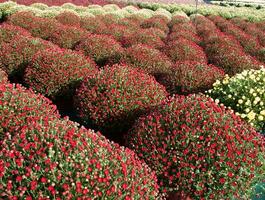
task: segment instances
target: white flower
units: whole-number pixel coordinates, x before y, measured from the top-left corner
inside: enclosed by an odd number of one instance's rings
[[[215,103],[217,104],[221,101],[219,99],[215,99]]]
[[[261,115],[259,115],[258,118],[259,121],[263,121],[264,119],[265,118]]]
[[[241,100],[240,98],[238,101],[239,104],[242,104],[243,102],[242,98]]]
[[[252,111],[248,113],[247,116],[249,120],[251,120],[255,119],[256,113]]]

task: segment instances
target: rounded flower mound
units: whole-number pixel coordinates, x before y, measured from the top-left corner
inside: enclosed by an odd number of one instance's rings
[[[127,130],[138,116],[150,107],[158,105],[167,95],[165,88],[156,82],[152,76],[146,74],[141,70],[120,65],[115,65],[111,67],[107,67],[99,72],[98,74],[91,78],[86,79],[77,91],[76,104],[80,116],[86,124],[91,121],[101,129],[114,130],[117,132]]]
[[[104,22],[103,22],[101,18],[97,17],[90,17],[84,16],[86,17],[82,17],[80,21],[80,26],[84,29],[85,29],[90,32],[93,33],[98,34],[102,33],[102,31],[107,29],[107,27]]]
[[[154,76],[158,79],[159,79],[159,77],[164,75],[168,73],[172,65],[172,64],[169,58],[164,54],[158,50],[143,44],[137,44],[139,45],[134,45],[130,48],[126,49],[125,54],[123,61],[128,64],[128,65],[133,67],[140,68],[145,71],[145,72]]]
[[[41,39],[30,37],[21,36],[17,35],[19,36],[14,37],[12,41],[9,43],[4,43],[1,45],[0,54],[0,67],[6,71],[7,73],[13,77],[18,76],[22,77],[24,72],[24,70],[28,64],[31,60],[34,54],[40,50],[43,50],[48,48],[52,48],[54,45],[51,43],[44,41]]]
[[[164,50],[165,53],[174,61],[188,61],[186,60],[192,61],[203,62],[207,62],[207,58],[205,54],[203,49],[195,43],[186,39],[181,37],[174,41],[168,44],[168,45]]]
[[[259,159],[264,153],[264,143],[260,134],[256,133],[254,129],[231,112],[233,111],[218,106],[213,100],[202,95],[191,95],[187,97],[181,96],[173,97],[168,100],[163,102],[162,105],[148,115],[140,118],[128,134],[127,138],[128,146],[136,152],[157,174],[162,191],[173,191],[179,193],[184,193],[193,199],[232,199],[232,197],[243,194],[250,186],[253,179],[261,176],[261,163]]]
[[[169,32],[169,29],[167,25],[167,21],[161,17],[159,16],[154,16],[150,18],[143,21],[141,25],[142,28],[157,28],[162,30],[167,33]]]
[[[78,46],[77,45],[76,50],[80,51],[85,55],[91,57],[98,65],[103,66],[107,63],[117,63],[123,55],[124,51],[122,47],[119,42],[116,41],[113,37],[105,35],[101,35],[91,34],[86,37],[86,38],[82,40]]]
[[[1,25],[0,26],[0,43],[4,42],[8,43],[12,41],[14,37],[19,35],[20,36],[30,36],[30,33],[23,29],[17,26],[15,26],[7,24],[3,24]]]
[[[69,11],[65,11],[61,13],[55,17],[56,20],[65,25],[74,26],[78,26],[76,27],[80,26],[80,17],[74,13]]]
[[[56,49],[46,49],[48,50],[39,51],[33,58],[31,63],[26,70],[25,75],[25,83],[36,91],[44,95],[49,97],[54,98],[58,96],[71,95],[80,82],[84,76],[88,76],[93,75],[98,72],[98,71],[93,61],[81,55],[70,50]]]
[[[17,131],[23,130],[24,128],[28,127],[28,124],[33,121],[36,122],[40,122],[45,119],[52,119],[60,117],[56,108],[56,106],[52,105],[50,100],[40,95],[36,94],[31,90],[26,89],[20,85],[15,85],[5,83],[7,84],[0,84],[0,101],[2,106],[0,106],[0,130],[8,132],[12,134],[17,134]],[[2,138],[2,132],[0,136]]]
[[[25,111],[27,108],[32,116],[28,118],[26,125],[19,129],[4,128],[1,132],[2,137],[1,141],[0,160],[1,194],[1,198],[6,199],[11,197],[14,199],[50,199],[54,198],[58,199],[62,197],[66,199],[91,199],[95,198],[102,199],[141,199],[156,199],[158,187],[156,183],[157,179],[155,175],[146,164],[142,163],[132,151],[111,143],[99,133],[95,133],[91,130],[87,130],[83,128],[79,129],[78,125],[66,119],[53,119],[43,118],[39,121],[40,115],[32,115],[48,108],[33,99],[23,93],[13,92],[14,96],[10,97],[4,101],[4,112],[14,117],[14,113],[9,112],[21,107],[15,107],[14,105],[22,105]],[[34,108],[24,104],[24,100],[31,104],[35,102],[36,106]],[[11,84],[4,89],[13,88]],[[1,85],[0,90],[4,90]],[[3,96],[1,91],[0,96]]]
[[[76,27],[61,25],[61,23],[51,35],[49,39],[50,40],[55,44],[56,44],[62,48],[72,49],[83,39],[87,37],[88,32],[80,28]]]
[[[194,61],[186,61],[182,62],[176,62],[174,66],[171,68],[170,79],[171,88],[169,89],[172,93],[185,94],[192,93],[203,92],[211,88],[213,83],[217,80],[219,80],[223,79],[225,74],[223,70],[215,66],[211,65],[207,65],[207,63],[198,62]]]
[[[122,43],[125,47],[129,47],[136,44],[145,44],[151,46],[155,48],[162,48],[164,45],[163,41],[161,39],[158,34],[159,33],[153,30],[155,29],[138,29],[137,31],[130,33],[126,35],[122,38]]]
[[[265,81],[265,69],[261,68],[260,70],[246,70],[241,73],[236,75],[232,77],[226,76],[222,82],[218,81],[213,84],[214,88],[208,91],[208,93],[212,98],[216,99],[225,105],[230,107],[237,112],[237,114],[247,121],[251,123],[256,129],[260,131],[265,130],[265,87],[264,89]]]
[[[4,83],[8,82],[8,77],[7,73],[0,68],[0,83]]]

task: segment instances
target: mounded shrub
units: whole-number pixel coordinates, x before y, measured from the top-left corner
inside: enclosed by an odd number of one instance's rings
[[[164,50],[164,51],[174,62],[177,61],[188,61],[207,62],[207,58],[205,54],[203,49],[195,43],[184,38],[178,38],[178,39],[168,44]]]
[[[113,134],[118,133],[122,133],[130,128],[131,124],[136,120],[139,115],[144,113],[148,109],[159,104],[167,95],[165,88],[156,82],[152,76],[148,75],[141,70],[121,65],[115,65],[111,67],[106,67],[93,77],[86,79],[77,91],[76,100],[76,106],[80,116],[84,122],[88,124],[91,122],[101,129],[114,132]]]
[[[260,159],[264,153],[264,143],[260,134],[256,133],[254,129],[230,111],[217,105],[213,100],[202,95],[191,95],[187,97],[181,96],[175,96],[163,102],[162,105],[148,115],[140,118],[128,134],[127,139],[128,146],[136,152],[157,174],[159,180],[160,190],[186,194],[188,196],[193,199],[230,199],[234,197],[239,197],[247,192],[250,188],[253,181],[264,173],[260,167],[262,163]]]
[[[108,26],[100,33],[102,33],[106,35],[110,35],[114,37],[117,41],[121,42],[124,35],[130,34],[131,33],[137,30],[130,27],[129,27],[125,25],[116,24],[112,24]]]
[[[30,64],[27,68],[25,74],[25,83],[29,86],[34,90],[44,95],[49,97],[54,98],[58,96],[72,95],[75,89],[83,79],[86,76],[91,76],[97,73],[97,69],[93,61],[77,53],[70,50],[58,49],[48,49],[40,51],[36,53],[32,60]]]
[[[139,45],[134,45],[129,48],[125,50],[125,55],[122,61],[129,65],[129,66],[137,68],[140,68],[147,73],[153,75],[159,81],[160,78],[169,72],[172,65],[172,64],[169,58],[164,54],[158,50],[143,44],[137,44]]]
[[[100,18],[96,17],[81,17],[80,26],[84,29],[85,29],[90,32],[93,33],[98,33],[98,34],[102,33],[103,30],[107,29],[107,27],[104,22]]]
[[[8,43],[12,41],[14,37],[19,35],[20,36],[30,36],[31,34],[29,32],[22,28],[21,27],[8,24],[5,23],[5,24],[0,25],[0,43],[4,42]]]
[[[80,42],[80,43],[76,48],[76,50],[80,51],[85,55],[91,57],[98,65],[102,66],[106,64],[107,63],[117,63],[123,55],[124,51],[122,47],[119,42],[118,42],[112,37],[107,35],[103,35],[89,34],[91,35],[87,35],[87,37]]]
[[[41,39],[30,37],[26,37],[18,35],[19,36],[14,37],[10,43],[3,43],[1,48],[0,51],[0,68],[1,68],[7,72],[9,76],[15,77],[17,76],[22,77],[25,69],[30,62],[35,53],[39,51],[39,50],[43,50],[49,48],[53,48],[54,46],[53,44],[48,42],[44,41]]]
[[[27,30],[35,37],[39,37],[46,40],[47,39],[51,36],[60,24],[54,19],[50,19],[38,17],[34,16],[31,12],[19,12],[14,14],[9,17],[8,22],[14,25],[19,26],[26,29]]]
[[[180,39],[178,38],[182,38],[195,42],[196,44],[200,44],[201,40],[201,38],[196,34],[192,32],[185,30],[180,30],[178,31],[172,32],[168,35],[167,42],[169,43],[173,41]]]
[[[172,27],[176,24],[189,23],[190,21],[189,17],[186,15],[187,16],[176,15],[174,16],[172,16],[172,18],[169,24],[170,27]]]
[[[264,88],[265,80],[265,69],[261,68],[260,70],[246,70],[241,73],[236,75],[232,77],[227,76],[222,81],[218,81],[214,83],[213,89],[208,91],[208,93],[212,98],[216,99],[225,105],[231,107],[237,114],[250,123],[259,131],[265,130],[265,111],[264,107],[265,103],[265,92]]]
[[[161,39],[157,34],[157,33],[152,30],[148,29],[138,29],[138,30],[123,36],[121,44],[122,43],[123,46],[128,47],[138,44],[145,44],[158,49],[163,47],[164,45],[163,41]]]
[[[54,119],[60,117],[56,108],[56,106],[52,105],[51,101],[41,95],[35,94],[32,90],[28,90],[20,85],[10,84],[0,84],[0,99],[2,106],[0,106],[0,130],[7,132],[12,136],[17,134],[24,129],[27,129],[28,125],[33,122],[41,122],[46,119]],[[3,138],[3,132],[0,135],[0,142],[3,146],[5,143],[1,143]],[[1,150],[5,149],[1,145]],[[1,157],[3,155],[0,153]]]
[[[55,17],[56,20],[65,25],[74,26],[75,26],[79,27],[80,25],[80,17],[74,13],[69,11],[65,11],[61,13]]]
[[[167,21],[162,18],[163,17],[158,16],[154,16],[150,18],[145,20],[141,23],[141,27],[144,28],[157,28],[162,30],[167,33],[169,32],[169,29],[167,25]]]
[[[8,81],[8,76],[6,72],[0,68],[0,84],[3,83],[9,82]]]
[[[176,62],[174,66],[171,68],[171,72],[169,76],[169,89],[171,93],[184,94],[188,94],[192,93],[203,92],[211,88],[212,88],[212,84],[217,80],[222,80],[225,74],[224,71],[217,67],[212,65],[208,65],[207,63],[198,62],[194,61],[185,61],[183,62],[179,61],[181,62]]]
[[[83,39],[87,37],[88,32],[80,28],[76,27],[61,25],[59,25],[54,31],[51,35],[49,39],[51,41],[59,46],[63,48],[72,49]]]
[[[78,129],[78,125],[68,120],[57,120],[49,121],[44,118],[42,123],[32,122],[19,131],[12,137],[9,132],[4,131],[4,137],[0,151],[0,166],[1,170],[0,175],[3,184],[1,197],[6,198],[10,197],[14,198],[37,199],[55,198],[59,199],[63,197],[67,199],[91,199],[96,198],[101,199],[105,198],[110,199],[156,199],[158,191],[158,187],[156,182],[157,178],[147,165],[140,161],[136,155],[131,150],[120,147],[116,144],[110,142],[100,134],[83,128]]]

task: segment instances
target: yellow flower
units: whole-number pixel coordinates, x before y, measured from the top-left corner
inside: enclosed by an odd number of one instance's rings
[[[256,113],[252,111],[248,113],[247,116],[249,120],[251,120],[255,119]]]
[[[264,116],[265,116],[265,110],[263,110],[259,113]]]

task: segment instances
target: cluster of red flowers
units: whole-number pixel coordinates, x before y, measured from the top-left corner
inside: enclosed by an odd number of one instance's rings
[[[172,63],[170,59],[163,53],[158,50],[143,44],[137,44],[139,45],[134,45],[130,47],[125,50],[125,55],[122,61],[132,67],[140,68],[146,72],[147,73],[153,75],[156,79],[158,81],[162,79],[164,75],[168,74],[172,65]]]
[[[187,97],[181,96],[175,96],[163,102],[162,105],[148,115],[140,118],[128,134],[127,139],[128,144],[152,169],[156,171],[162,191],[172,191],[184,193],[194,199],[230,199],[234,196],[240,196],[245,189],[250,187],[252,178],[259,175],[261,163],[258,157],[264,153],[264,143],[260,135],[249,125],[244,122],[231,111],[217,105],[213,100],[202,95],[192,95]]]
[[[170,93],[177,94],[188,94],[192,93],[203,92],[211,88],[213,84],[216,80],[222,80],[225,74],[223,70],[213,65],[207,65],[207,63],[198,62],[194,61],[182,61],[184,62],[179,61],[181,62],[176,62],[174,66],[171,68],[171,72],[169,78],[169,85],[168,85]]]
[[[141,23],[141,27],[144,28],[157,28],[162,30],[163,32],[167,33],[169,32],[169,28],[167,24],[168,24],[169,20],[165,17],[157,15],[145,20]]]
[[[238,27],[232,23],[232,22],[225,19],[220,16],[209,16],[208,18],[215,23],[220,30],[226,34],[230,35],[239,41],[239,42],[242,46],[246,52],[253,56],[256,56],[261,46],[257,38],[250,35],[246,33]]]
[[[133,68],[123,65],[115,65],[111,67],[107,66],[94,76],[85,80],[77,92],[76,101],[76,106],[80,116],[86,124],[91,121],[100,128],[119,133],[123,133],[128,130],[137,118],[141,114],[150,108],[157,105],[166,98],[167,94],[165,88],[155,81],[155,80],[152,76],[148,75],[142,70]]]
[[[46,199],[50,197],[58,199],[91,199],[98,198],[134,200],[140,197],[143,199],[155,199],[158,192],[157,179],[155,173],[151,171],[149,167],[138,159],[136,155],[131,150],[120,147],[116,144],[110,142],[100,134],[83,128],[78,128],[78,125],[66,119],[59,119],[56,109],[47,99],[28,90],[18,85],[4,84],[0,84],[0,101],[2,105],[0,111],[0,127],[1,133],[0,142],[1,146],[0,153],[1,198],[18,199]]]
[[[94,59],[94,60],[98,65],[103,66],[107,63],[111,64],[119,62],[119,61],[122,56],[124,52],[124,50],[120,43],[116,41],[113,37],[107,35],[102,35],[92,34],[88,35],[87,35],[85,39],[84,38],[76,48],[76,50],[81,52],[85,55],[90,57]]]
[[[34,16],[31,12],[18,12],[9,17],[8,22],[14,25],[16,25],[26,29],[27,30],[35,37],[39,37],[46,40],[48,39],[49,40],[63,48],[69,48],[71,49],[86,36],[88,32],[80,28],[71,26],[67,26],[60,23],[57,20],[53,19],[47,19],[39,17]]]
[[[61,13],[55,17],[56,20],[62,24],[70,26],[75,26],[79,27],[80,25],[80,19],[81,21],[80,17],[72,12],[68,11],[65,11]]]
[[[54,46],[53,44],[38,38],[34,38],[30,36],[25,36],[17,35],[8,43],[3,42],[1,45],[0,54],[0,68],[4,69],[10,76],[17,76],[21,77],[23,74],[25,69],[30,62],[34,54],[39,51],[42,50],[53,47]],[[4,31],[8,31],[8,28],[7,30]],[[3,29],[5,29],[4,26]]]
[[[88,58],[81,55],[70,50],[66,50],[58,48],[53,48],[40,51],[35,54],[29,65],[26,69],[24,78],[27,85],[36,91],[46,96],[53,98],[57,97],[58,95],[63,96],[72,96],[74,92],[76,87],[80,84],[84,77],[93,75],[98,72],[95,63]]]
[[[205,48],[209,61],[219,67],[223,68],[225,72],[230,75],[235,75],[233,74],[239,73],[246,69],[259,69],[261,64],[261,63],[251,56],[245,53],[244,50],[238,41],[233,37],[225,34],[218,30],[214,23],[210,20],[202,16],[198,16],[200,17],[196,17],[195,23],[197,24],[198,33],[201,34]]]
[[[15,36],[31,36],[31,34],[29,32],[22,28],[18,26],[14,26],[5,23],[0,25],[0,44],[4,43],[2,42],[8,43],[12,41]]]
[[[206,62],[207,64],[207,58],[202,47],[201,47],[195,43],[182,37],[181,37],[177,39],[168,43],[166,47],[165,47],[163,51],[175,62],[178,61],[188,61]]]

